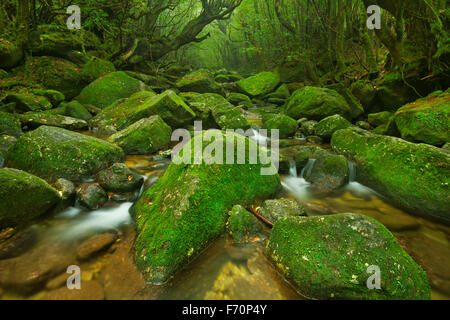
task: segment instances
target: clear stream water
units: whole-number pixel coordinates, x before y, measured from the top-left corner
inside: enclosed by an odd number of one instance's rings
[[[40,223],[39,237],[23,255],[27,255],[32,248],[51,243],[66,244],[61,246],[61,254],[76,250],[81,242],[93,235],[112,230],[119,233],[119,240],[105,253],[92,260],[81,263],[82,277],[83,281],[97,281],[103,289],[103,294],[106,299],[302,299],[301,295],[279,275],[264,255],[264,237],[248,245],[235,245],[225,236],[218,239],[168,283],[162,286],[146,285],[133,263],[133,257],[129,252],[135,236],[133,222],[128,212],[132,203],[119,204],[109,203],[103,208],[94,212],[72,207],[59,214]],[[350,183],[333,194],[326,196],[315,195],[310,189],[310,184],[303,178],[303,174],[315,165],[312,159],[299,174],[293,165],[289,174],[282,177],[283,189],[278,196],[295,198],[305,203],[309,215],[324,215],[345,212],[361,213],[373,217],[387,226],[411,255],[428,273],[433,290],[432,299],[450,299],[450,228],[407,213],[393,206],[379,194],[355,181],[355,167],[350,167]],[[146,177],[146,185],[151,185],[162,175],[168,164],[167,160],[155,161],[151,156],[128,156],[126,162],[127,166]],[[54,288],[39,291],[28,297],[8,291],[0,292],[0,299],[37,299],[48,298]],[[61,297],[71,299],[70,292]],[[269,230],[265,230],[266,238],[269,234]]]

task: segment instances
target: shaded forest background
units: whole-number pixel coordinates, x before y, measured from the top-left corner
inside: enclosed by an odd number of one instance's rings
[[[2,44],[19,48],[16,57],[21,60],[30,55],[51,55],[74,59],[76,52],[81,55],[88,53],[112,61],[116,67],[152,74],[181,67],[194,69],[205,67],[215,70],[224,68],[248,75],[264,70],[276,70],[281,74],[283,82],[300,82],[324,85],[336,82],[351,83],[360,79],[374,80],[390,72],[418,97],[423,96],[435,89],[448,88],[450,40],[449,36],[450,12],[447,0],[203,0],[81,0],[77,1],[51,0],[4,0],[0,6],[0,24]],[[374,4],[382,8],[382,29],[372,31],[367,28],[367,7]],[[78,5],[81,9],[81,30],[68,30],[66,23],[69,16],[66,11],[69,5]]]

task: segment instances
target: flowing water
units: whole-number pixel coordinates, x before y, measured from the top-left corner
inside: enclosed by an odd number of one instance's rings
[[[25,242],[22,254],[13,259],[19,265],[23,264],[26,271],[33,275],[35,269],[57,270],[43,289],[26,294],[12,290],[0,291],[0,299],[67,299],[80,298],[64,288],[65,280],[69,275],[64,272],[68,263],[78,263],[75,259],[77,249],[83,241],[95,235],[112,232],[118,235],[118,240],[104,253],[88,261],[81,262],[82,278],[87,288],[91,288],[88,297],[112,299],[303,299],[279,274],[264,255],[264,237],[246,245],[235,245],[225,236],[218,239],[168,283],[162,286],[147,285],[134,264],[131,251],[135,235],[133,222],[128,212],[133,203],[109,203],[98,211],[89,211],[79,208],[72,207],[30,228],[33,241]],[[449,299],[450,292],[450,228],[409,214],[393,206],[379,194],[355,181],[355,167],[350,165],[350,181],[345,187],[327,196],[317,195],[310,189],[310,185],[303,176],[314,167],[315,161],[311,159],[299,174],[293,162],[288,175],[282,177],[283,189],[278,196],[296,198],[304,203],[307,208],[308,215],[324,215],[346,212],[361,213],[377,219],[389,228],[407,251],[427,272],[433,289],[432,299]],[[144,188],[149,188],[162,175],[170,161],[161,157],[139,156],[128,156],[125,164],[145,177]],[[59,278],[64,279],[59,286],[48,286]],[[0,260],[0,279],[4,261]],[[254,139],[259,140],[267,138],[255,135]],[[270,231],[266,230],[266,238]]]

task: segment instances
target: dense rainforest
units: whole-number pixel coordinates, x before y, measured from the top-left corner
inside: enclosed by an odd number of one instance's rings
[[[302,299],[450,299],[450,0],[2,0],[0,7],[0,299],[96,299],[297,300]]]

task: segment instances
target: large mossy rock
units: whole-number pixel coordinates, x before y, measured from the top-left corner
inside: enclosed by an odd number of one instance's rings
[[[65,59],[47,56],[43,56],[41,57],[34,57],[27,62],[25,72],[30,79],[42,85],[47,89],[57,90],[64,94],[66,99],[71,99],[78,95],[86,84],[82,79],[81,74],[81,69],[75,64]]]
[[[245,109],[249,109],[253,107],[253,104],[251,100],[247,95],[238,93],[231,93],[227,98],[228,101],[235,106],[241,106]]]
[[[386,111],[382,111],[384,112],[373,113],[368,115],[368,122],[371,126],[376,127],[387,124],[394,114],[392,112]]]
[[[280,82],[280,76],[278,73],[270,72],[263,72],[254,76],[241,80],[236,83],[238,90],[242,93],[247,95],[251,97],[255,97],[262,96],[268,94],[272,92],[276,89]]]
[[[81,74],[82,78],[85,82],[90,83],[95,80],[99,78],[108,74],[117,71],[113,63],[107,60],[104,60],[96,57],[92,57],[83,67]]]
[[[183,127],[189,124],[193,121],[195,114],[187,104],[172,90],[168,90],[158,95],[149,91],[138,92],[126,100],[118,101],[104,110],[92,119],[92,124],[97,127],[99,124],[108,125],[112,125],[118,130],[124,129],[142,119],[147,118],[153,115],[158,115],[168,124],[173,128],[178,128]]]
[[[191,101],[191,106],[197,114],[197,117],[203,120],[203,127],[207,126],[210,128],[215,128],[224,130],[229,129],[241,129],[245,130],[251,127],[244,115],[243,109],[234,106],[228,102],[225,98],[218,94],[210,93],[195,96]]]
[[[142,119],[123,130],[109,137],[108,141],[122,148],[126,154],[136,154],[141,155],[148,154],[152,154],[160,150],[168,147],[171,141],[172,129],[158,115],[148,118]]]
[[[55,206],[60,201],[60,197],[57,191],[46,182],[40,178],[23,171],[9,168],[0,169],[0,230],[6,227],[11,226],[23,225],[47,212]]]
[[[9,69],[14,67],[18,65],[23,58],[24,56],[23,51],[20,47],[9,41],[5,39],[0,39],[0,68]]]
[[[41,126],[49,126],[63,128],[69,130],[81,130],[88,129],[89,126],[87,122],[83,120],[61,115],[48,113],[44,112],[35,112],[31,113],[28,113],[18,116],[22,124],[30,129],[35,129]]]
[[[389,198],[392,202],[412,213],[417,213],[427,217],[437,218],[445,222],[450,222],[450,199],[449,195],[450,175],[450,155],[435,147],[428,145],[411,143],[398,138],[376,135],[360,129],[346,129],[335,132],[330,143],[335,151],[344,155],[355,163],[357,168],[357,180]]]
[[[94,81],[82,90],[76,99],[79,103],[93,105],[101,109],[103,109],[109,106],[116,101],[120,99],[127,98],[137,92],[146,90],[146,86],[143,82],[128,75],[122,71],[110,73]]]
[[[214,79],[214,75],[209,71],[205,69],[201,69],[194,72],[190,73],[186,75],[180,80],[175,84],[180,91],[185,92],[210,93],[222,94],[222,88],[216,83]]]
[[[433,94],[426,98],[418,100],[399,109],[395,115],[395,121],[403,139],[418,142],[422,142],[433,145],[440,146],[450,141],[450,93],[444,93],[440,94]]]
[[[131,210],[135,217],[138,236],[135,243],[136,263],[151,283],[161,283],[166,281],[198,254],[215,238],[225,232],[225,227],[229,210],[236,204],[247,206],[259,199],[263,200],[272,196],[279,189],[280,179],[273,165],[249,164],[248,151],[252,148],[259,149],[256,143],[246,137],[232,133],[212,130],[197,136],[184,146],[181,152],[177,154],[165,173],[151,189],[147,190]],[[246,164],[207,164],[205,158],[198,164],[187,165],[180,158],[191,159],[194,164],[199,158],[189,157],[189,151],[203,141],[203,152],[209,153],[211,147],[217,145],[224,150],[222,161],[225,163],[226,143],[235,142],[235,148],[242,143],[246,147],[235,151],[235,163],[237,163],[238,152],[246,152]],[[269,169],[273,175],[263,175],[262,168]],[[216,139],[216,144],[208,141]]]
[[[124,155],[122,149],[107,142],[99,139],[66,130],[61,128],[45,126],[42,126],[37,129],[23,135],[18,139],[17,143],[10,148],[6,156],[6,166],[27,171],[49,181],[55,181],[60,178],[64,178],[71,181],[80,181],[117,162],[122,162]]]
[[[268,130],[275,130],[273,129],[279,130],[279,138],[282,139],[288,138],[294,136],[298,128],[298,125],[296,120],[290,117],[283,114],[270,114],[263,117],[263,127]],[[267,133],[270,134],[270,131]]]
[[[294,92],[288,102],[286,109],[286,114],[295,119],[298,120],[302,118],[306,118],[319,121],[327,117],[337,114],[342,116],[347,119],[351,119],[352,115],[351,108],[344,98],[340,94],[333,90],[329,89],[313,87],[308,86],[297,90]]]
[[[274,225],[267,247],[269,255],[283,274],[292,281],[305,296],[316,299],[368,299],[379,300],[430,299],[430,289],[426,274],[402,248],[391,233],[382,224],[371,218],[361,215],[349,213],[322,217],[297,218],[293,217],[281,219]],[[377,266],[381,273],[381,289],[368,289],[367,282],[374,271],[368,272],[369,266]]]
[[[40,111],[52,109],[52,105],[50,101],[46,98],[42,96],[35,95],[31,93],[27,92],[23,92],[21,93],[17,93],[11,94],[6,97],[6,101],[10,103],[15,103],[15,109],[22,112],[35,111]]]
[[[326,118],[322,120],[314,127],[314,131],[315,135],[320,137],[325,140],[329,141],[334,133],[335,132],[342,129],[346,129],[352,126],[350,122],[341,116],[339,115],[335,115]]]
[[[365,109],[364,108],[358,99],[353,95],[351,91],[348,87],[341,83],[337,83],[330,85],[326,86],[326,88],[334,90],[340,94],[347,102],[349,105],[351,109],[351,115],[352,119],[356,119],[365,113]]]
[[[3,112],[0,111],[0,136],[2,135],[6,135],[10,136],[17,137],[21,136],[23,133],[22,131],[20,122],[15,115],[9,113]]]

